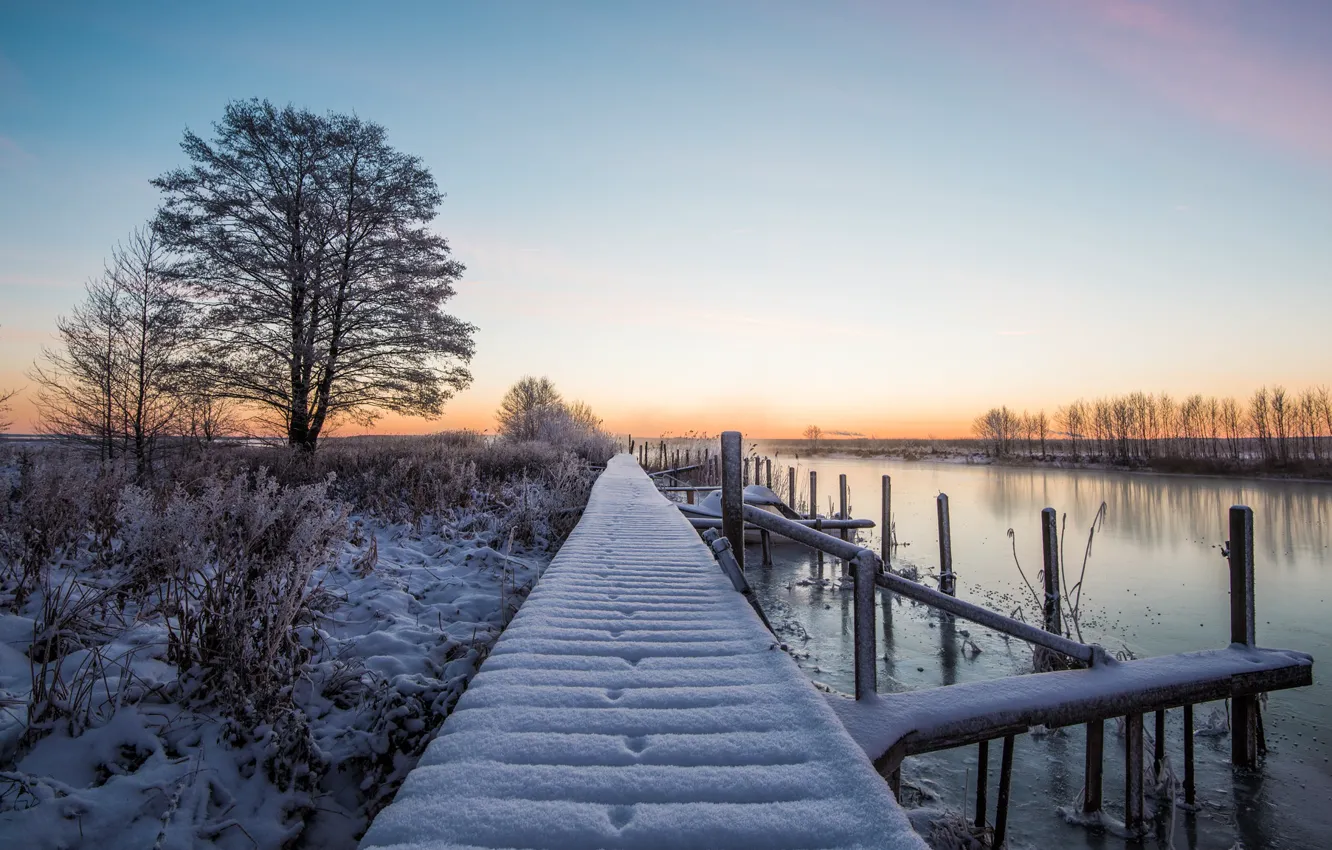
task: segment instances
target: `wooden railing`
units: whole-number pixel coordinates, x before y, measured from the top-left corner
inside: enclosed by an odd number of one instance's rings
[[[1264,743],[1257,695],[1263,692],[1312,684],[1312,658],[1299,652],[1257,649],[1255,642],[1253,512],[1246,506],[1231,507],[1228,550],[1231,596],[1231,648],[1119,663],[1101,647],[1072,640],[1063,634],[1055,510],[1042,510],[1042,543],[1044,566],[1043,628],[956,598],[951,552],[947,495],[938,496],[941,566],[938,591],[885,569],[888,554],[890,481],[883,476],[883,554],[742,502],[741,433],[729,430],[721,435],[722,535],[710,532],[714,553],[734,560],[722,565],[758,608],[745,580],[745,524],[785,537],[843,561],[853,576],[855,702],[834,706],[895,790],[899,790],[901,760],[909,754],[978,743],[977,825],[985,825],[988,741],[1002,737],[1004,745],[992,847],[1001,847],[1005,837],[1014,736],[1036,724],[1059,725],[1087,724],[1085,812],[1101,811],[1104,719],[1123,715],[1126,723],[1126,769],[1125,826],[1132,832],[1143,831],[1142,747],[1144,713],[1156,711],[1155,759],[1158,770],[1164,761],[1165,710],[1180,707],[1185,712],[1184,785],[1186,804],[1194,804],[1193,705],[1226,698],[1232,701],[1232,764],[1254,767]],[[892,695],[877,695],[876,593],[886,590],[1073,659],[1085,668],[1024,677],[1022,696],[1013,696],[1014,678]],[[963,687],[967,698],[959,702],[943,692]],[[845,476],[840,487],[845,505]]]

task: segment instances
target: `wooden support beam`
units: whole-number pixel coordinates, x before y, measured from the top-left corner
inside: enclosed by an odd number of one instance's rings
[[[1158,709],[1155,713],[1153,777],[1159,777],[1165,763],[1166,713],[1164,709]]]
[[[844,474],[839,474],[839,519],[844,520],[848,518],[848,495],[847,476]],[[848,539],[848,532],[844,527],[841,531],[841,537],[844,541]]]
[[[853,569],[854,593],[854,638],[855,696],[857,700],[873,697],[877,691],[877,642],[875,610],[876,577],[881,570],[877,556],[868,550],[862,550],[847,566]]]
[[[940,570],[939,587],[940,591],[950,596],[955,595],[955,577],[953,571],[948,496],[941,492],[936,499],[938,523],[940,562]]]
[[[1194,746],[1194,725],[1193,704],[1183,706],[1184,722],[1184,777],[1183,781],[1186,805],[1195,806],[1196,792]]]
[[[1143,829],[1144,797],[1143,772],[1143,714],[1133,713],[1125,716],[1125,828],[1133,835],[1139,834]]]
[[[1008,735],[1004,739],[1001,761],[1001,768],[995,826],[992,847],[996,850],[1004,846],[1006,838],[1006,829],[1010,796],[1014,741],[1014,736]]]
[[[744,570],[744,531],[743,508],[743,487],[740,480],[741,468],[742,437],[739,431],[725,431],[721,437],[722,473],[722,515],[724,536],[730,541],[732,550],[740,569]]]
[[[816,520],[816,528],[821,528],[821,524],[817,522],[819,518],[818,511],[817,486],[817,474],[815,470],[811,470],[809,487],[810,501],[809,519]],[[817,565],[821,570],[824,565],[824,553],[822,549],[818,549],[816,555],[817,561]]]
[[[977,780],[976,795],[976,812],[974,824],[977,829],[984,829],[986,822],[986,814],[987,806],[989,741],[981,741],[978,745]]]
[[[1056,634],[1063,634],[1063,627],[1060,603],[1060,576],[1058,556],[1058,535],[1056,511],[1050,506],[1041,511],[1041,535],[1042,543],[1044,592],[1045,596],[1043,610],[1044,627],[1046,631]]]
[[[1103,798],[1103,776],[1104,720],[1096,720],[1086,724],[1086,744],[1083,812],[1094,813],[1101,810]]]
[[[882,475],[881,521],[880,525],[881,533],[881,558],[884,570],[889,569],[891,561],[891,537],[892,533],[891,518],[891,475]]]
[[[1230,537],[1228,547],[1230,587],[1231,642],[1251,647],[1255,645],[1254,568],[1253,513],[1247,506],[1233,506],[1229,512]],[[1258,750],[1258,705],[1257,696],[1235,696],[1232,705],[1232,765],[1251,768],[1257,766]]]
[[[767,529],[760,530],[760,534],[762,555],[762,566],[773,566],[771,534]]]

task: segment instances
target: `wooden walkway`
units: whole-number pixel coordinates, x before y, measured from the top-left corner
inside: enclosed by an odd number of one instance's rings
[[[734,591],[695,531],[628,455],[615,457],[596,485],[581,522],[501,638],[397,797],[375,820],[360,845],[367,848],[900,848],[924,848],[884,782],[808,679],[779,647],[742,596]]]

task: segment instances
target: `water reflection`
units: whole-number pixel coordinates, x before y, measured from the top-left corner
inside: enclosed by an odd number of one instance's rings
[[[1017,554],[1033,579],[1040,563],[1039,510],[1048,505],[1068,515],[1067,568],[1080,566],[1088,525],[1102,501],[1109,507],[1106,527],[1098,536],[1086,580],[1088,608],[1098,614],[1090,639],[1150,656],[1224,645],[1228,640],[1228,579],[1219,547],[1227,535],[1227,509],[1241,502],[1254,508],[1257,540],[1259,643],[1310,651],[1317,659],[1332,660],[1332,623],[1324,612],[1332,593],[1332,573],[1328,569],[1332,486],[1297,482],[1253,481],[1098,472],[824,459],[813,465],[822,475],[848,474],[854,516],[879,517],[880,476],[893,475],[894,512],[901,546],[894,557],[928,571],[938,569],[935,495],[950,494],[954,564],[959,576],[959,595],[1000,608],[985,592],[1000,588],[1025,595],[1014,567],[1005,529],[1017,529]],[[1271,695],[1267,716],[1270,753],[1260,773],[1232,772],[1226,737],[1197,740],[1200,813],[1176,818],[1174,845],[1198,848],[1316,846],[1332,832],[1332,761],[1326,730],[1332,725],[1332,691],[1316,673],[1315,687]],[[879,611],[879,678],[882,691],[943,685],[1013,675],[1030,669],[1027,646],[883,592]],[[751,581],[774,623],[797,623],[783,633],[812,677],[845,692],[852,691],[853,594],[838,583],[844,567],[831,557],[822,569],[799,547],[782,547],[772,568],[749,568]],[[1081,789],[1084,733],[1080,727],[1041,737],[1019,736],[1010,821],[1016,841],[1025,846],[1120,847],[1123,840],[1094,836],[1066,824],[1054,813],[1056,806],[1075,804]],[[937,789],[948,806],[961,810],[968,771],[975,768],[975,748],[912,759],[909,774]],[[1122,741],[1107,723],[1105,793],[1107,812],[1122,811]],[[1176,762],[1182,757],[1182,722],[1172,714],[1166,740]],[[964,630],[981,648],[979,655],[963,650]]]

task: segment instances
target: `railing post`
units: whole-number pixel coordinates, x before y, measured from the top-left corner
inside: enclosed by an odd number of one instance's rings
[[[940,591],[949,595],[955,595],[955,580],[952,561],[950,524],[948,498],[946,494],[940,493],[936,499],[937,508],[940,562]]]
[[[1044,572],[1044,626],[1046,631],[1056,634],[1063,634],[1061,613],[1058,550],[1057,514],[1053,508],[1047,507],[1041,511],[1042,545]]]
[[[1144,801],[1143,764],[1143,716],[1139,712],[1125,716],[1125,826],[1131,835],[1136,835],[1141,832],[1143,824]]]
[[[810,508],[808,518],[815,521],[815,528],[821,530],[821,523],[817,522],[818,518],[817,479],[817,474],[815,470],[810,470],[810,483],[809,487],[810,495]],[[824,566],[824,554],[822,549],[816,550],[817,564],[820,569]]]
[[[1001,848],[1005,845],[1007,820],[1011,785],[1011,778],[1014,743],[1014,736],[1009,735],[1004,737],[1001,761],[1001,769],[995,826],[992,847]]]
[[[874,554],[867,550],[862,550],[852,562],[854,587],[854,639],[855,695],[857,700],[873,696],[877,690],[876,622],[875,617],[875,579],[880,570],[880,562]]]
[[[891,476],[883,474],[882,479],[881,522],[881,560],[884,571],[889,569],[891,562],[890,558],[891,542]]]
[[[1228,548],[1230,583],[1231,643],[1253,647],[1255,642],[1254,571],[1253,515],[1250,507],[1237,505],[1229,509],[1229,528],[1230,536]],[[1256,766],[1258,753],[1258,705],[1256,696],[1246,695],[1233,698],[1232,723],[1232,765],[1250,768]]]
[[[1183,707],[1184,717],[1184,778],[1183,782],[1186,805],[1191,806],[1195,805],[1196,793],[1194,751],[1194,728],[1193,705],[1189,704]]]
[[[978,746],[976,801],[975,828],[983,830],[986,824],[986,817],[988,785],[988,770],[989,740],[982,740]]]
[[[848,519],[848,499],[847,476],[844,474],[839,474],[839,519],[844,520]],[[848,531],[844,526],[840,531],[841,540],[848,540]]]
[[[1083,809],[1084,813],[1092,813],[1101,811],[1103,795],[1103,770],[1104,720],[1096,720],[1086,723],[1085,775]]]
[[[1165,759],[1166,713],[1164,709],[1158,709],[1155,714],[1153,777],[1159,777],[1164,766]]]
[[[741,482],[741,465],[742,437],[739,431],[726,431],[721,434],[722,500],[723,534],[730,541],[733,553],[741,570],[744,570],[744,531],[743,508],[743,486]]]

